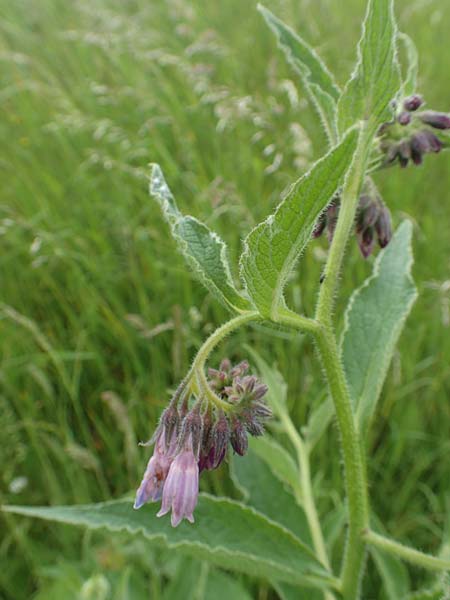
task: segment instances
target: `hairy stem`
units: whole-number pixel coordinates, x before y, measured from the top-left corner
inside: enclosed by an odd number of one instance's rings
[[[189,377],[194,370],[203,368],[208,357],[217,345],[228,335],[243,325],[253,321],[261,320],[262,318],[257,311],[249,311],[229,320],[223,325],[214,331],[207,339],[198,351],[188,375]]]
[[[316,340],[335,408],[341,441],[348,509],[348,532],[341,574],[342,593],[345,600],[356,600],[359,596],[365,553],[365,543],[360,533],[368,527],[369,515],[367,486],[365,472],[364,454],[353,412],[351,400],[334,331],[333,320],[334,303],[347,242],[353,227],[361,188],[364,180],[371,141],[371,137],[367,132],[366,128],[362,126],[352,165],[346,179],[342,193],[338,220],[325,269],[323,281],[319,294],[316,312],[316,321],[321,325],[316,334]]]
[[[395,555],[411,563],[430,570],[445,570],[450,571],[450,560],[438,558],[407,546],[378,534],[369,530],[364,532],[363,536],[367,543],[371,544],[387,552]]]
[[[339,279],[346,247],[354,222],[361,187],[363,183],[367,164],[368,151],[371,139],[366,133],[366,129],[362,127],[360,134],[353,162],[346,179],[342,193],[339,215],[323,276],[316,311],[316,320],[331,328],[335,296],[337,291]]]
[[[339,358],[339,352],[334,334],[326,329],[322,329],[316,338],[317,344],[325,371],[334,403],[341,441],[348,508],[348,533],[341,575],[343,597],[347,600],[353,600],[359,598],[359,586],[364,562],[365,544],[360,533],[368,526],[369,516],[367,489],[362,449],[352,410],[351,401],[342,365]]]

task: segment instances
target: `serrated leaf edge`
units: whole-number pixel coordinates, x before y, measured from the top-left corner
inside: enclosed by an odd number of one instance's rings
[[[85,526],[91,529],[105,529],[111,531],[126,531],[131,534],[139,533],[151,541],[162,542],[168,549],[188,549],[193,547],[205,550],[210,554],[216,555],[221,554],[244,559],[249,558],[260,565],[262,561],[277,570],[283,570],[297,578],[299,573],[289,567],[271,560],[259,557],[249,552],[231,551],[220,545],[212,547],[197,541],[191,541],[169,542],[167,534],[162,533],[154,534],[148,534],[142,526],[132,526],[126,525],[122,526],[99,524]],[[125,503],[123,499],[92,504],[68,506],[51,506],[29,507],[10,505],[4,505],[0,507],[2,511],[71,525],[80,526],[79,522],[69,518],[62,520],[35,514],[36,509],[51,512],[52,509],[66,508],[96,509],[100,507]],[[318,560],[312,551],[291,531],[250,506],[237,501],[226,498],[219,498],[203,492],[199,495],[217,504],[236,506],[256,516],[262,521],[274,526],[288,536],[292,541],[300,546],[303,552],[315,560],[320,568]],[[316,572],[310,568],[305,568],[306,577],[298,579],[299,583],[306,583],[316,579],[323,580],[323,586],[327,584],[328,579],[326,570]]]

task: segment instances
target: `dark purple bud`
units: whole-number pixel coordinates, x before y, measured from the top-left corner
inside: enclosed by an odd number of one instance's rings
[[[424,111],[418,115],[422,122],[433,127],[437,129],[443,130],[450,129],[450,114],[433,111]]]
[[[258,419],[256,414],[251,408],[247,408],[239,415],[245,427],[250,434],[255,437],[263,435],[264,431],[264,427]]]
[[[316,224],[312,234],[314,238],[316,238],[320,237],[323,232],[324,231],[327,224],[326,213],[327,212],[322,212]]]
[[[270,408],[263,402],[257,402],[259,401],[252,403],[252,409],[256,415],[260,418],[267,419],[273,417],[272,412]]]
[[[400,166],[403,168],[407,167],[408,162],[411,158],[411,146],[409,140],[402,140],[398,146],[398,154]]]
[[[333,237],[337,222],[339,213],[339,209],[340,207],[338,203],[332,202],[327,209],[327,236],[330,243]]]
[[[174,432],[178,432],[180,425],[180,416],[176,406],[171,404],[163,411],[160,421],[163,426],[165,433],[166,447],[168,447],[169,442],[171,439]]]
[[[376,199],[368,195],[362,195],[359,200],[358,210],[356,220],[356,232],[361,233],[365,230],[373,226],[379,215],[380,208],[379,203]]]
[[[183,422],[178,442],[178,451],[181,452],[189,443],[195,456],[198,457],[202,440],[202,428],[203,430],[202,418],[200,414],[200,403],[197,403],[186,416]]]
[[[213,469],[219,466],[225,456],[230,436],[230,429],[228,421],[223,412],[221,412],[218,419],[214,425],[212,431],[212,440],[207,463],[206,468]]]
[[[203,415],[203,425],[201,447],[201,452],[203,455],[208,454],[212,444],[212,434],[214,422],[212,411],[209,406],[206,410]]]
[[[374,232],[373,228],[368,228],[358,235],[358,244],[361,252],[364,258],[366,258],[372,253],[374,246],[375,241],[374,240]]]
[[[380,213],[378,220],[375,224],[375,228],[379,244],[381,248],[384,248],[390,241],[392,237],[392,232],[390,212],[386,206],[383,206]]]
[[[429,145],[425,137],[421,134],[424,132],[419,132],[411,138],[410,144],[411,150],[411,157],[415,165],[420,165],[423,161],[423,153],[428,150]]]
[[[253,391],[253,399],[255,400],[259,400],[265,396],[268,390],[268,386],[265,384],[260,384],[256,385]]]
[[[242,456],[247,452],[248,446],[248,441],[246,429],[240,420],[234,418],[232,422],[231,429],[230,441],[233,448],[236,453]]]
[[[400,125],[404,126],[408,125],[411,121],[411,116],[409,112],[403,112],[398,115],[397,120]]]
[[[442,144],[438,137],[432,132],[427,130],[422,133],[426,136],[428,144],[428,148],[430,152],[432,152],[439,153],[442,148]]]
[[[403,106],[406,111],[415,111],[423,104],[423,100],[421,96],[420,96],[416,94],[405,99],[403,103]]]

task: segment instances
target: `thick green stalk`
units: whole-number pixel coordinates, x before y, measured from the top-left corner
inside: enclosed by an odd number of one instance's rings
[[[359,587],[364,564],[365,546],[361,533],[368,526],[369,516],[367,489],[363,459],[362,449],[352,410],[351,401],[342,365],[339,358],[339,352],[334,334],[327,329],[323,329],[316,337],[318,347],[335,407],[341,442],[345,476],[345,481],[348,509],[348,533],[341,575],[342,585],[342,593],[345,600],[353,600],[359,598]]]
[[[353,412],[351,400],[334,331],[333,320],[334,302],[347,243],[353,227],[361,188],[364,180],[371,138],[365,127],[361,127],[356,153],[342,192],[339,216],[325,269],[316,311],[316,320],[321,326],[316,333],[316,340],[335,408],[341,441],[348,508],[348,533],[341,574],[342,593],[345,600],[356,600],[359,596],[360,583],[364,566],[365,544],[361,532],[368,527],[369,517],[368,499],[363,450]]]
[[[360,131],[358,143],[353,162],[346,179],[342,194],[338,220],[323,275],[316,311],[316,320],[327,326],[332,327],[332,318],[334,306],[334,301],[337,290],[344,256],[347,243],[354,224],[355,216],[358,203],[360,190],[364,180],[368,157],[371,138],[364,127]]]

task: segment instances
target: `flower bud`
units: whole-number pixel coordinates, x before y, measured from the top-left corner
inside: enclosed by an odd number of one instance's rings
[[[390,212],[388,208],[384,204],[378,218],[375,224],[375,229],[380,247],[383,248],[389,243],[392,237],[392,232]]]
[[[399,159],[400,167],[405,168],[408,164],[408,162],[411,158],[411,146],[409,140],[402,140],[398,146],[397,154]]]
[[[240,420],[235,417],[232,422],[231,429],[230,441],[233,448],[236,453],[242,456],[247,452],[248,448],[248,441],[246,429]]]
[[[202,431],[203,429],[202,418],[200,414],[200,403],[197,403],[186,416],[183,423],[178,442],[178,451],[180,451],[189,443],[195,456],[198,457],[202,440]]]
[[[362,233],[358,235],[358,244],[361,252],[364,258],[367,258],[372,252],[375,244],[374,237],[374,229],[371,227],[362,232]]]
[[[423,100],[420,95],[415,94],[411,96],[410,96],[404,100],[403,105],[404,109],[407,111],[415,111],[423,104]]]
[[[211,440],[211,446],[205,468],[214,469],[220,465],[225,456],[230,437],[230,430],[228,421],[223,412],[221,411],[217,420],[212,429]]]
[[[379,215],[380,209],[379,203],[376,198],[374,198],[366,194],[360,196],[356,221],[356,233],[362,233],[366,229],[372,227],[376,221]]]
[[[424,111],[418,115],[422,122],[434,128],[442,130],[450,129],[450,115],[445,113],[433,111]]]
[[[404,111],[398,115],[397,120],[400,125],[404,126],[408,125],[411,121],[411,116],[409,112]]]
[[[313,231],[313,237],[316,238],[320,237],[323,232],[324,231],[327,224],[326,211],[325,211],[321,213]]]

